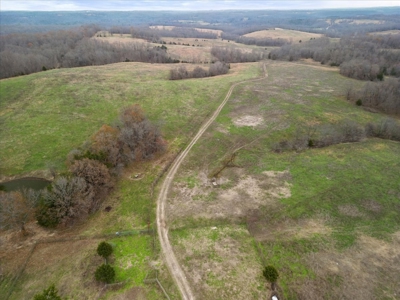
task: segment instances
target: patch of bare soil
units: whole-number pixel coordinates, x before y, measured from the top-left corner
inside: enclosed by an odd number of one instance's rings
[[[390,242],[379,240],[365,235],[361,235],[358,240],[356,245],[343,252],[328,250],[322,252],[309,254],[306,258],[307,262],[316,275],[316,279],[301,283],[298,296],[299,299],[323,299],[329,295],[330,299],[353,299],[357,300],[372,299],[399,299],[400,293],[400,249],[400,232],[396,232]],[[376,294],[376,290],[380,290],[380,294]]]
[[[184,270],[193,289],[198,299],[262,299],[268,288],[261,274],[262,266],[258,258],[255,249],[252,247],[251,238],[245,228],[237,226],[229,227],[207,227],[190,230],[189,234],[182,237],[173,237],[174,241],[174,248]]]
[[[241,116],[234,119],[233,118],[233,122],[236,126],[241,127],[246,126],[255,127],[263,123],[264,120],[263,117],[259,116],[245,115],[246,116]]]
[[[288,171],[278,172],[268,171],[256,177],[245,174],[243,169],[233,168],[223,170],[222,177],[216,181],[220,186],[216,189],[203,171],[196,175],[189,173],[184,175],[195,179],[195,185],[191,186],[185,181],[175,181],[172,188],[172,196],[168,198],[167,213],[168,219],[172,221],[190,217],[210,219],[219,218],[241,218],[247,215],[248,211],[267,205],[271,206],[278,205],[277,199],[282,198],[290,197],[290,175]]]

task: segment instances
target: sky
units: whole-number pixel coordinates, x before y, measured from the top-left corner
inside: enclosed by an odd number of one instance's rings
[[[197,10],[247,9],[279,9],[306,9],[345,8],[374,7],[396,6],[400,9],[400,0],[392,1],[355,0],[349,1],[325,1],[311,0],[305,1],[301,0],[293,1],[288,1],[234,0],[164,0],[166,1],[158,0],[0,0],[0,10],[39,11],[68,11],[87,10],[110,11],[154,10],[180,10],[184,11]]]

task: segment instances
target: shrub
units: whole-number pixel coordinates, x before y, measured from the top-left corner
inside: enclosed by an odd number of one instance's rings
[[[365,128],[366,134],[369,137],[376,137],[384,139],[388,139],[398,141],[400,141],[400,126],[395,119],[387,118],[378,123],[372,124],[374,123],[368,123]]]
[[[271,283],[275,283],[277,280],[279,276],[278,272],[274,266],[268,265],[268,267],[267,265],[263,271],[263,275],[266,279],[268,281]]]
[[[58,294],[58,292],[54,285],[54,284],[47,289],[43,290],[43,292],[39,294],[36,294],[33,299],[36,300],[62,300],[62,299]]]
[[[362,106],[362,100],[360,99],[359,98],[356,102],[357,107],[358,106]]]
[[[114,281],[115,277],[115,272],[113,268],[109,265],[108,264],[104,264],[97,268],[97,269],[95,273],[95,277],[97,281],[98,281],[106,283],[110,283]]]
[[[108,243],[103,241],[98,245],[97,250],[98,255],[102,256],[102,257],[106,258],[112,254],[113,250],[112,246]]]
[[[38,224],[44,227],[52,228],[56,227],[59,223],[60,221],[54,208],[49,207],[45,205],[40,205],[37,211],[36,212],[36,219],[38,222]]]

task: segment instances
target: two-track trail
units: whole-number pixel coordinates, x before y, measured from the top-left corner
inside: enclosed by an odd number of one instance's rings
[[[165,209],[168,193],[174,177],[182,162],[193,146],[199,139],[217,117],[229,99],[235,87],[240,84],[262,80],[268,76],[266,71],[265,64],[263,64],[263,76],[259,78],[242,81],[236,83],[231,86],[223,101],[215,111],[208,121],[202,125],[197,133],[185,149],[181,153],[173,163],[167,173],[164,181],[161,186],[160,193],[157,200],[157,217],[156,215],[158,233],[163,255],[168,268],[179,289],[183,299],[195,299],[189,284],[183,271],[177,260],[168,237],[168,228],[166,222]]]

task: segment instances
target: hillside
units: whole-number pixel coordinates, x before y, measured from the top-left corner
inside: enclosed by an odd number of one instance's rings
[[[282,29],[280,28],[276,28],[274,29],[257,31],[249,33],[244,35],[245,37],[258,38],[256,39],[270,38],[279,39],[277,38],[284,39],[291,41],[290,40],[294,43],[296,43],[300,41],[306,41],[311,39],[312,38],[318,38],[322,36],[322,34],[311,33],[293,30]]]
[[[280,300],[397,299],[400,294],[400,113],[399,14],[396,8],[279,11],[241,10],[186,12],[114,12],[92,11],[68,12],[0,12],[3,26],[0,32],[0,64],[4,66],[0,81],[0,300],[31,299],[54,283],[63,299],[144,299],[148,300],[169,299],[246,300],[271,299],[275,294]],[[25,177],[41,181],[47,188],[37,192],[30,190],[11,191],[4,182]],[[116,272],[108,285],[94,274],[104,263]],[[95,249],[105,240],[113,253],[104,258]],[[278,271],[278,279],[269,280],[266,269]]]
[[[121,108],[134,103],[139,103],[151,119],[159,125],[168,143],[168,150],[165,154],[156,156],[153,160],[135,164],[123,172],[121,180],[96,214],[84,223],[80,223],[71,228],[45,229],[32,222],[26,225],[28,237],[21,237],[19,231],[0,231],[0,259],[2,274],[0,289],[6,293],[11,292],[11,299],[29,299],[36,293],[48,287],[49,282],[54,282],[63,295],[76,298],[96,299],[101,289],[94,279],[94,271],[101,262],[95,251],[98,243],[105,239],[114,245],[113,265],[116,269],[116,282],[125,282],[123,291],[105,293],[105,298],[126,297],[145,297],[149,299],[160,299],[163,294],[153,285],[145,285],[144,278],[154,279],[154,268],[158,269],[158,275],[171,296],[177,297],[177,292],[159,256],[158,244],[154,238],[155,196],[152,187],[162,171],[210,113],[216,108],[232,83],[257,76],[259,71],[258,64],[232,64],[230,74],[211,78],[171,81],[167,79],[170,65],[163,65],[136,63],[122,63],[106,66],[55,70],[0,81],[2,98],[6,100],[2,118],[2,153],[8,153],[1,166],[1,174],[6,177],[30,174],[43,176],[47,174],[46,168],[50,165],[56,166],[58,172],[64,172],[67,153],[84,142],[105,123],[110,124],[116,121]],[[116,236],[114,232],[121,232],[121,237]]]

